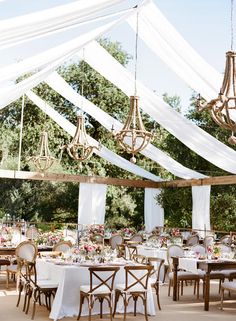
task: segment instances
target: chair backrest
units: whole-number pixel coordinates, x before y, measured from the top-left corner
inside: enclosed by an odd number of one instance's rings
[[[223,243],[221,243],[216,246],[219,248],[221,253],[231,253],[232,251],[231,246],[227,245]]]
[[[103,244],[104,242],[104,235],[100,234],[101,233],[97,233],[95,234],[91,237],[91,241],[94,243],[99,244]]]
[[[130,244],[130,246],[128,243],[127,247],[129,256],[130,261],[131,260],[133,259],[133,255],[135,254],[139,254],[137,252],[137,243],[136,245],[134,244],[135,245]]]
[[[206,255],[206,249],[203,245],[197,244],[196,244],[192,246],[190,250],[194,252],[195,254],[198,253],[202,256]]]
[[[116,274],[120,268],[118,267],[91,267],[89,268],[90,274],[90,293],[92,293],[100,288],[105,286],[107,289],[108,293],[112,292],[114,284],[114,282]]]
[[[124,244],[119,244],[121,245],[117,245],[118,255],[119,258],[123,258],[126,259],[126,245]]]
[[[146,260],[147,258],[147,263],[151,266],[153,266],[153,271],[152,271],[150,276],[153,278],[154,276],[156,279],[156,283],[158,283],[160,279],[160,275],[161,269],[165,261],[164,259],[153,257],[147,257]]]
[[[62,241],[60,242],[55,245],[54,246],[52,250],[53,251],[63,252],[64,253],[68,251],[72,246],[71,242],[69,241]]]
[[[132,242],[142,243],[143,241],[143,236],[140,234],[136,234],[132,236],[129,241]]]
[[[230,245],[232,243],[232,239],[230,235],[226,235],[222,237],[221,237],[219,241],[219,242],[223,244]]]
[[[117,234],[112,236],[111,236],[109,240],[109,243],[112,249],[117,249],[117,246],[122,244],[123,242],[123,237],[121,235]]]
[[[26,237],[29,239],[33,240],[37,238],[39,234],[39,233],[38,229],[34,226],[30,226],[26,231]]]
[[[146,256],[138,254],[133,254],[133,258],[132,256],[133,261],[135,261],[137,263],[142,264],[146,264],[147,262]]]
[[[146,291],[147,289],[148,284],[148,280],[150,276],[153,269],[153,266],[147,265],[143,266],[126,266],[124,267],[125,271],[125,287],[124,291],[131,291],[132,293],[132,288],[136,293],[138,287],[138,291]]]
[[[38,251],[36,245],[30,241],[23,241],[25,242],[21,242],[16,248],[16,250],[15,252],[17,260],[19,259],[21,260],[25,260],[29,262],[35,262],[35,260],[37,256]]]
[[[171,237],[171,242],[174,244],[182,245],[183,243],[183,237],[179,235],[177,236],[175,236]]]
[[[189,246],[190,247],[196,244],[199,244],[199,236],[197,235],[193,235],[189,237],[186,242],[186,246]]]
[[[213,235],[209,235],[205,237],[203,241],[203,245],[205,246],[206,250],[208,246],[212,246],[213,245],[215,241],[214,240],[214,236]]]
[[[180,257],[184,256],[184,251],[182,247],[178,245],[174,244],[175,245],[170,245],[167,249],[167,260],[171,270],[172,268],[172,259],[170,258],[175,257]]]
[[[160,236],[158,235],[152,235],[148,237],[148,241],[159,241],[160,240]]]

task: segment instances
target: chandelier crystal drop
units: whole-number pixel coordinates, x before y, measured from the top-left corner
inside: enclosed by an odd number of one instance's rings
[[[49,169],[56,160],[55,158],[51,156],[48,144],[48,134],[45,130],[41,133],[39,154],[35,156],[31,156],[28,160],[33,162],[35,166],[38,170],[43,172]]]

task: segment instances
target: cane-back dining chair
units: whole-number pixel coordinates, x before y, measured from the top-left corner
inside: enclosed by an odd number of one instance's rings
[[[54,245],[53,249],[51,250],[57,252],[62,252],[64,253],[70,250],[72,246],[72,243],[69,241],[62,241]]]
[[[120,268],[118,267],[89,267],[90,277],[90,285],[84,285],[80,286],[80,300],[79,313],[77,319],[78,321],[80,318],[83,304],[85,299],[86,299],[88,303],[89,315],[89,321],[91,320],[92,310],[95,302],[97,299],[100,303],[100,319],[103,315],[103,301],[106,300],[108,304],[110,312],[110,318],[112,321],[112,295],[114,283],[115,278],[116,274]]]
[[[134,304],[134,316],[136,316],[137,304],[138,297],[142,300],[144,308],[144,312],[146,321],[148,321],[147,305],[147,301],[148,281],[153,267],[148,265],[144,266],[124,266],[125,272],[125,284],[117,284],[115,287],[115,303],[113,316],[115,316],[116,311],[117,303],[120,297],[124,298],[123,299],[124,305],[124,321],[126,320],[127,307],[129,303],[131,298],[133,298]]]
[[[186,271],[178,271],[177,277],[178,295],[178,300],[179,298],[179,290],[181,285],[181,295],[183,295],[183,286],[185,281],[194,281],[194,295],[196,291],[197,288],[197,298],[199,298],[199,286],[200,276],[197,274]],[[178,245],[172,245],[168,247],[167,252],[167,258],[169,266],[170,271],[169,276],[169,283],[168,296],[170,296],[170,292],[171,288],[173,285],[173,276],[174,276],[172,271],[173,267],[172,261],[172,257],[183,257],[184,255],[184,251],[182,247]]]
[[[120,234],[116,234],[116,235],[111,236],[109,240],[109,244],[113,250],[116,249],[117,249],[118,245],[124,244],[123,243],[123,238]]]

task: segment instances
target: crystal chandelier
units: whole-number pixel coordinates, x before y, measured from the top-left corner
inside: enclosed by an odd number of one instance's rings
[[[99,147],[90,145],[87,139],[87,135],[86,133],[84,116],[82,115],[78,115],[77,122],[77,126],[75,134],[71,142],[72,143],[67,144],[62,147],[62,151],[66,149],[70,157],[80,162],[82,162],[86,160],[91,157],[95,149],[99,150],[101,148]]]
[[[221,128],[227,129],[231,131],[231,135],[228,140],[229,143],[233,145],[236,144],[236,139],[235,135],[236,129],[236,53],[233,49],[233,0],[231,0],[231,50],[226,53],[226,62],[223,82],[218,97],[204,104],[201,104],[201,98],[199,94],[198,99],[197,106],[200,111],[205,110],[209,110],[212,118]]]
[[[39,155],[29,157],[29,159],[28,160],[33,162],[35,166],[39,171],[43,171],[43,172],[50,168],[56,159],[50,155],[50,151],[48,145],[48,133],[45,131],[41,132],[40,147]]]
[[[117,141],[119,146],[128,153],[132,154],[130,160],[132,163],[136,163],[135,153],[136,154],[141,151],[151,142],[154,137],[154,133],[146,130],[144,125],[142,119],[138,103],[139,98],[137,95],[137,60],[138,38],[138,14],[137,12],[136,29],[135,52],[135,86],[134,95],[130,97],[130,109],[127,118],[123,127],[119,132],[115,132],[112,125],[112,130],[114,137]]]

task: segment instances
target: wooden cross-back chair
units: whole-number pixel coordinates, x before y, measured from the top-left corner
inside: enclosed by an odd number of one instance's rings
[[[146,256],[138,254],[133,254],[133,258],[132,256],[133,261],[134,261],[139,264],[145,264],[147,263],[147,259]]]
[[[164,259],[153,257],[147,257],[147,263],[152,266],[153,266],[153,270],[151,273],[149,280],[149,282],[154,289],[155,289],[157,298],[157,303],[159,310],[161,310],[159,294],[159,285],[161,281],[160,280],[160,275],[161,269],[165,261]]]
[[[116,235],[111,236],[109,240],[109,244],[113,250],[118,248],[118,245],[121,245],[123,242],[123,238],[120,234],[116,234]]]
[[[100,303],[100,319],[103,315],[102,306],[103,308],[103,301],[106,300],[108,304],[110,311],[110,318],[112,321],[112,295],[114,283],[115,278],[116,274],[120,268],[118,267],[89,267],[90,275],[90,285],[82,285],[80,288],[80,302],[79,313],[77,319],[78,321],[80,318],[83,304],[85,299],[86,299],[88,303],[89,313],[89,321],[91,320],[92,310],[95,302],[97,299]]]
[[[137,301],[139,297],[142,301],[144,306],[145,319],[148,321],[147,306],[147,295],[148,283],[149,277],[153,268],[152,266],[145,265],[147,266],[124,266],[125,272],[125,284],[117,284],[115,287],[115,303],[113,316],[115,316],[116,311],[117,303],[121,295],[123,299],[124,305],[124,320],[126,320],[126,315],[127,307],[132,297],[134,301],[134,316],[136,316]]]

